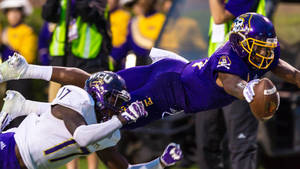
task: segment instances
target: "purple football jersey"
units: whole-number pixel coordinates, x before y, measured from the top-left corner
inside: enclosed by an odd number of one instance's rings
[[[278,64],[279,56],[279,46],[275,51],[275,56],[274,60],[271,64],[268,69],[262,69],[260,70],[251,68],[248,64],[231,49],[229,41],[224,46],[220,48],[209,58],[202,59],[193,61],[188,64],[185,68],[181,75],[182,79],[183,85],[187,99],[187,108],[185,111],[189,113],[194,113],[205,110],[219,108],[229,104],[236,98],[226,93],[224,89],[216,85],[217,72],[222,72],[236,75],[242,78],[243,80],[248,81],[263,76],[267,72]]]
[[[182,112],[189,113],[195,113],[206,110],[219,108],[229,104],[236,98],[226,93],[224,89],[216,85],[217,72],[222,72],[236,75],[247,81],[257,78],[259,78],[278,64],[279,56],[279,47],[276,48],[275,53],[275,58],[268,69],[263,70],[253,69],[240,57],[231,49],[229,41],[224,46],[218,49],[210,58],[200,59],[187,63],[179,60],[171,59],[164,59],[153,64],[145,66],[139,66],[117,72],[125,81],[132,98],[131,102],[138,100],[143,102],[148,113],[147,117],[138,119],[136,123],[132,123],[124,127],[127,128],[134,128],[146,125],[150,122],[171,115]]]

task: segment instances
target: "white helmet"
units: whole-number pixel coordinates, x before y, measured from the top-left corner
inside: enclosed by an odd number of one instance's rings
[[[25,15],[30,15],[32,12],[32,7],[29,1],[27,0],[2,0],[2,2],[0,4],[0,9],[18,8],[24,7],[23,8]]]

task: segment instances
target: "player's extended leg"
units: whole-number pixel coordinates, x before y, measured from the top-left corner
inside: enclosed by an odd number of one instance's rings
[[[224,107],[224,115],[226,122],[228,136],[230,156],[231,162],[231,169],[256,169],[256,165],[257,157],[256,158],[257,150],[257,143],[256,139],[258,127],[258,122],[252,114],[249,107],[249,104],[245,101],[238,100],[234,102],[228,107]]]
[[[136,128],[142,126],[144,126],[149,123],[156,120],[165,118],[166,116],[173,115],[179,113],[183,113],[185,105],[183,86],[182,85],[179,73],[167,72],[168,73],[163,73],[153,79],[140,88],[130,92],[131,98],[131,102],[138,100],[138,101],[142,101],[148,113],[148,117],[139,118],[136,123],[129,124],[123,127],[125,128]]]
[[[182,61],[171,59],[163,59],[153,64],[145,66],[139,66],[127,69],[122,70],[116,73],[118,74],[125,80],[127,87],[128,91],[131,92],[136,90],[140,88],[151,81],[155,80],[160,74],[168,72],[181,72],[184,67],[186,63]]]

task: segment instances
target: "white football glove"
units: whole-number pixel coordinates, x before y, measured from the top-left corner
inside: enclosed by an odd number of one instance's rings
[[[10,58],[1,64],[0,65],[0,83],[5,81],[12,80],[16,80],[20,78],[26,72],[28,68],[28,64],[25,58],[21,55],[15,52],[13,55],[8,57]]]
[[[24,106],[26,100],[20,93],[16,91],[8,90],[6,93],[7,96],[3,99],[4,101],[4,103],[2,109],[0,113],[0,131],[1,131],[15,118],[20,116],[25,115],[22,110]]]
[[[243,93],[244,97],[248,103],[252,102],[254,95],[255,97],[254,86],[259,83],[260,80],[259,79],[255,79],[253,80],[252,80],[248,82],[243,90]]]
[[[24,111],[23,110],[25,103],[26,99],[23,96],[23,95],[16,91],[10,90],[9,89],[6,93],[6,97],[2,100],[4,100],[4,104],[2,108],[1,112],[7,112],[11,117],[13,119],[20,116],[25,115]]]
[[[0,112],[0,134],[4,129],[12,120],[11,116],[6,112]]]

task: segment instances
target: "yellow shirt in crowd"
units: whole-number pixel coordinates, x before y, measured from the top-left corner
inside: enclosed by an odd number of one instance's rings
[[[10,27],[10,26],[5,29],[3,33],[3,43],[7,44],[9,46],[14,50],[18,52],[22,55],[24,56],[28,63],[32,63],[34,62],[36,58],[37,44],[37,37],[33,31],[32,28],[25,24],[21,24],[15,27]]]
[[[112,12],[111,11],[110,17],[112,36],[112,43],[114,47],[118,47],[125,43],[128,31],[127,27],[131,17],[129,12],[126,11],[122,9],[118,9]]]

